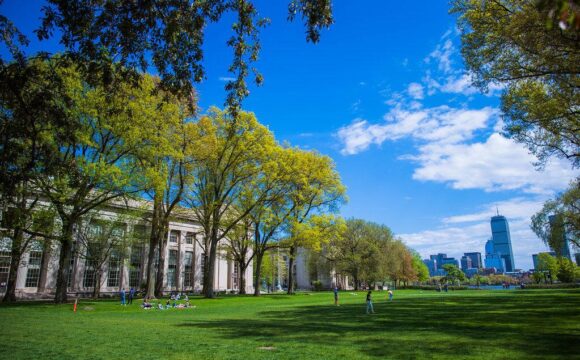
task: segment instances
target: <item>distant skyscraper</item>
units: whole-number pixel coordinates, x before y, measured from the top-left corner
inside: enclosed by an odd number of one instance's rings
[[[469,269],[473,267],[471,258],[464,255],[465,256],[462,256],[460,261],[461,265],[461,269],[465,272]]]
[[[467,257],[471,259],[471,266],[472,268],[476,268],[478,269],[483,267],[483,264],[481,254],[480,252],[470,252],[468,253],[464,253],[464,256]]]
[[[492,237],[494,252],[500,256],[505,261],[505,272],[513,272],[515,269],[509,227],[507,219],[504,216],[498,215],[491,218],[491,223]]]
[[[431,276],[436,276],[437,268],[436,264],[436,260],[429,259],[425,259],[424,261],[423,259],[424,264],[428,267],[430,277]]]
[[[485,268],[490,269],[495,268],[499,272],[505,272],[505,260],[501,258],[501,256],[496,252],[493,240],[491,239],[486,242],[485,249],[486,254],[485,257]]]
[[[568,258],[570,260],[572,260],[567,237],[564,225],[561,219],[554,215],[549,216],[549,221],[552,233],[558,239],[554,239],[554,244],[550,247],[554,252],[560,256]]]

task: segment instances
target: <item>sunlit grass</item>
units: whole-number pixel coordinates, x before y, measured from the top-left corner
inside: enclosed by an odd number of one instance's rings
[[[365,293],[340,293],[340,307],[333,306],[333,293],[322,293],[252,297],[224,297],[213,300],[193,298],[195,309],[141,310],[140,301],[124,308],[115,301],[81,302],[77,313],[72,313],[72,305],[26,304],[0,307],[2,358],[11,359],[188,359],[221,358],[225,359],[294,358],[352,359],[356,358],[525,359],[570,358],[577,357],[580,340],[580,290],[514,290],[510,291],[461,291],[446,293],[423,291],[397,291],[393,302],[386,301],[385,293],[374,292],[375,315],[365,315]]]

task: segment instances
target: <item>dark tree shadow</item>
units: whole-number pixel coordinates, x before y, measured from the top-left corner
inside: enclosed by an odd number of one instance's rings
[[[308,306],[261,312],[253,319],[232,319],[211,321],[186,321],[176,326],[193,327],[212,330],[225,340],[242,338],[255,340],[257,344],[314,344],[331,347],[340,342],[341,346],[347,345],[365,355],[374,357],[405,358],[430,358],[434,355],[458,358],[496,353],[517,354],[523,358],[546,358],[555,357],[578,358],[578,344],[580,340],[580,297],[575,293],[564,296],[523,292],[506,297],[500,296],[464,296],[451,294],[439,297],[405,298],[388,303],[379,301],[374,307],[378,314],[366,315],[364,304],[335,306]],[[561,324],[567,321],[571,324]]]

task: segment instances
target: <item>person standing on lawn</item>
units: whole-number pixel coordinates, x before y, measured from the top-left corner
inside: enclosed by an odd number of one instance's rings
[[[339,306],[338,288],[336,285],[334,288],[334,298],[335,306]]]
[[[126,293],[124,288],[122,288],[121,292],[120,290],[120,295],[121,305],[125,306],[126,304]]]
[[[366,307],[366,312],[367,314],[371,313],[375,314],[372,302],[372,291],[368,291],[366,298],[367,308]]]
[[[131,286],[129,293],[129,299],[128,303],[131,304],[135,294],[135,289],[132,287]]]

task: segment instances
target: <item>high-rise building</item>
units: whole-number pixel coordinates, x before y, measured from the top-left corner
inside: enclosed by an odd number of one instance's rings
[[[498,215],[491,218],[491,223],[492,237],[494,252],[505,261],[505,272],[513,272],[515,269],[512,248],[508,221],[504,216]]]
[[[461,269],[465,272],[469,269],[473,267],[471,258],[464,255],[465,256],[462,256],[460,261],[461,263]]]
[[[505,270],[505,260],[496,252],[493,240],[491,239],[486,242],[485,249],[486,253],[485,260],[485,268],[490,269],[495,269],[495,271],[503,273]]]
[[[565,228],[561,216],[552,215],[548,217],[552,234],[557,239],[553,239],[553,244],[549,247],[559,256],[565,257],[572,261],[568,240],[566,234]]]
[[[424,263],[427,267],[429,271],[429,275],[432,276],[436,276],[437,270],[436,260],[428,259],[424,259],[423,261]]]
[[[470,258],[471,260],[471,267],[479,269],[483,267],[483,264],[481,254],[480,252],[467,252],[469,253],[464,253],[464,256]]]

